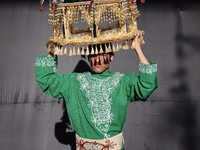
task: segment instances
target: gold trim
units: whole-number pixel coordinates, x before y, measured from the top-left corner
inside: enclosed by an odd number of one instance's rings
[[[136,3],[131,4],[129,0],[94,0],[93,7],[89,7],[90,1],[69,3],[58,3],[54,11],[49,8],[49,16],[48,21],[49,25],[53,27],[53,36],[49,37],[49,41],[57,44],[55,45],[66,46],[73,46],[79,45],[77,46],[84,47],[93,44],[99,44],[111,42],[125,42],[128,40],[134,40],[137,30],[137,18],[139,14]],[[75,51],[75,46],[73,52],[69,51],[68,53],[71,55],[79,54],[79,52]],[[100,26],[107,23],[109,29],[104,29]],[[81,28],[80,25],[83,21],[86,26],[85,30]],[[73,27],[78,24],[79,25],[76,31]],[[126,49],[131,47],[124,46]],[[119,50],[116,46],[115,51]],[[86,52],[85,54],[87,55],[90,53]],[[67,53],[67,51],[64,52]]]

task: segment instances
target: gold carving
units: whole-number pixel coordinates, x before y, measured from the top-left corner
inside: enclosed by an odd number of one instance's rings
[[[139,14],[136,3],[131,4],[129,0],[94,0],[92,8],[90,5],[89,1],[82,2],[66,3],[60,3],[56,5],[55,10],[49,9],[49,13],[48,24],[53,27],[53,34],[48,41],[54,43],[56,48],[56,53],[60,54],[78,55],[83,54],[88,55],[91,53],[99,53],[93,49],[90,53],[88,50],[88,45],[107,43],[112,43],[112,47],[113,51],[117,51],[122,48],[126,49],[130,48],[130,41],[134,39],[137,29],[137,18]],[[60,48],[64,46],[70,47],[68,52],[68,48]],[[85,49],[85,51],[82,50]]]

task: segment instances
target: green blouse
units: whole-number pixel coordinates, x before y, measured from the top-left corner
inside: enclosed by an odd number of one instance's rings
[[[36,69],[36,79],[38,83],[44,92],[49,95],[59,99],[63,97],[66,102],[66,105],[70,121],[73,128],[80,137],[92,139],[101,139],[114,136],[122,132],[122,128],[125,122],[128,105],[132,102],[136,100],[146,100],[149,96],[154,90],[157,86],[157,63],[151,63],[150,65],[140,64],[139,67],[140,75],[138,76],[132,73],[128,74],[105,72],[101,74],[93,74],[88,72],[82,73],[60,74],[56,73],[57,67],[56,62],[54,57],[42,56],[38,56],[35,63]]]

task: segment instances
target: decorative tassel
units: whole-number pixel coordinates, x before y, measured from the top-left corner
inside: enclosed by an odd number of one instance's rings
[[[131,41],[131,43],[130,47],[133,49],[135,49],[135,41],[133,41],[135,40]]]
[[[117,43],[116,50],[117,51],[119,51],[119,43]]]
[[[59,45],[58,50],[58,55],[61,55],[61,49]]]
[[[112,51],[111,47],[111,43],[109,43],[108,50],[108,52],[111,52]]]
[[[51,6],[51,10],[54,11],[56,7],[56,4],[59,2],[57,0],[53,0],[51,4],[48,4]],[[39,9],[41,13],[43,10],[43,6],[44,0],[40,0],[40,8]],[[60,0],[60,3],[63,3],[64,1],[65,0]]]
[[[105,50],[106,48],[105,52],[108,53],[109,51],[107,45],[105,43]]]
[[[52,3],[51,6],[52,11],[56,10],[55,9],[55,3]]]
[[[90,0],[90,7],[92,7],[93,1],[94,0]]]
[[[116,50],[116,48],[113,42],[112,45],[113,52],[117,51]]]
[[[120,43],[119,44],[119,49],[122,49],[122,45],[124,44]]]
[[[59,55],[59,51],[57,45],[55,48],[55,53],[53,54],[58,55]]]
[[[64,51],[64,55],[67,55],[67,48],[65,48]]]
[[[40,6],[39,9],[41,13],[43,10],[43,6],[44,0],[40,0]]]
[[[69,56],[72,56],[72,47],[70,47]]]
[[[74,45],[73,50],[73,55],[76,55],[76,49]]]
[[[89,55],[89,47],[87,45],[86,55]]]
[[[94,53],[94,49],[92,45],[91,55],[95,54]]]
[[[60,55],[63,55],[63,46],[60,50]]]
[[[103,52],[103,49],[101,44],[100,46],[100,54],[104,53]]]
[[[131,0],[130,3],[133,4],[134,2],[134,0]]]
[[[43,5],[41,3],[39,8],[40,12],[44,11],[43,10]]]
[[[82,47],[81,54],[81,55],[85,55],[85,51],[84,47]]]
[[[78,45],[77,51],[77,55],[81,55],[80,51],[80,47]]]
[[[98,53],[98,49],[96,44],[95,52],[96,56]],[[100,46],[100,51],[102,48],[100,44]]]
[[[57,55],[57,48],[55,47],[54,51],[54,55]]]
[[[126,42],[122,44],[122,49],[127,50],[129,49],[127,41]]]

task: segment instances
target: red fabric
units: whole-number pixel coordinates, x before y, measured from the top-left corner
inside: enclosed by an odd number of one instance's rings
[[[44,11],[43,10],[43,6],[41,4],[39,8],[40,12]]]
[[[90,0],[90,7],[92,7],[93,0]]]
[[[130,0],[132,1],[129,3],[133,4],[134,2],[134,0]]]
[[[52,3],[51,8],[54,12],[55,9],[55,3]]]

